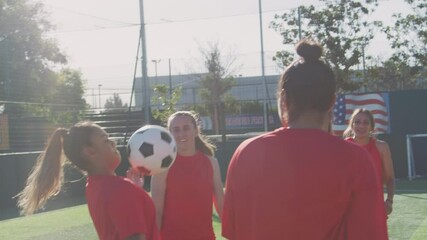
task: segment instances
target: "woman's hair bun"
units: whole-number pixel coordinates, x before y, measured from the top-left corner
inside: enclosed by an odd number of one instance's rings
[[[298,55],[302,57],[305,61],[310,62],[319,60],[323,52],[323,47],[313,40],[309,39],[302,39],[296,46],[296,51]]]

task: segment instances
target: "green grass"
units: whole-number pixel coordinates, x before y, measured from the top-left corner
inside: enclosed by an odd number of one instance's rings
[[[59,240],[57,239],[66,240],[93,240],[98,239],[95,230],[93,226],[88,212],[87,205],[83,204],[78,206],[70,207],[37,214],[25,217],[12,218],[12,219],[0,221],[0,239],[19,240]],[[221,224],[216,214],[213,215],[213,222],[214,230],[218,240],[221,239]]]
[[[399,194],[395,196],[393,213],[389,217],[388,224],[390,239],[397,240],[402,240],[406,239],[411,240],[421,240],[427,239],[427,193],[419,193],[415,194]]]
[[[80,205],[78,206],[65,208],[37,214],[25,217],[21,217],[0,221],[0,233],[1,239],[22,240],[27,239],[40,240],[61,239],[65,240],[78,239],[97,239],[97,236],[92,224],[86,205]]]
[[[23,240],[31,239],[34,240],[79,240],[83,239],[88,240],[93,240],[97,239],[96,233],[93,227],[87,208],[86,204],[45,212],[25,217],[18,217],[0,221],[0,239]],[[397,182],[397,189],[394,204],[394,210],[388,220],[389,232],[389,236],[391,240],[422,240],[427,239],[427,179],[418,179],[420,180],[409,181],[401,180]],[[213,219],[214,230],[218,240],[221,239],[221,225],[218,217],[214,214]],[[8,212],[0,212],[0,220],[2,215]]]

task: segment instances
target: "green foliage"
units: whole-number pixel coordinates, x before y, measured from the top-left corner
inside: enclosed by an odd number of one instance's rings
[[[127,109],[127,104],[124,104],[124,106],[122,100],[120,97],[118,93],[113,93],[113,96],[110,96],[106,101],[104,108],[106,108],[105,112],[125,112]]]
[[[420,0],[406,0],[412,9],[412,13],[405,16],[400,13],[393,15],[394,22],[392,26],[388,26],[384,27],[387,37],[391,41],[391,46],[395,51],[392,57],[393,61],[406,63],[409,66],[426,66],[427,64],[427,2]]]
[[[52,84],[55,80],[55,75],[50,68],[53,64],[62,64],[66,63],[66,58],[60,51],[53,39],[47,37],[47,33],[53,28],[46,18],[46,14],[43,9],[43,5],[25,0],[8,1],[0,0],[0,57],[1,61],[0,80],[0,94],[7,97],[8,100],[32,102],[42,100],[44,95],[52,90]]]
[[[182,87],[180,86],[172,89],[172,96],[169,91],[170,90],[168,86],[164,84],[159,84],[154,87],[154,92],[152,93],[152,97],[151,101],[152,105],[152,114],[154,118],[160,120],[161,124],[166,124],[169,116],[177,110],[176,105],[182,95]]]
[[[298,41],[300,36],[303,38],[309,37],[317,40],[325,47],[325,55],[324,59],[333,69],[337,78],[338,92],[354,91],[361,85],[350,80],[353,73],[352,68],[359,64],[364,50],[374,36],[374,31],[383,24],[377,21],[371,22],[368,19],[369,14],[373,12],[377,6],[377,1],[368,0],[361,1],[321,0],[322,4],[316,7],[312,5],[299,7],[281,15],[276,15],[274,20],[270,23],[270,27],[282,35],[284,46],[295,45]],[[280,66],[287,66],[295,59],[293,51],[287,49],[277,52],[274,58]]]
[[[223,97],[224,101],[224,113],[227,114],[235,114],[239,109],[239,102],[229,93],[225,93]]]
[[[198,104],[190,106],[186,106],[182,109],[186,109],[191,110],[196,112],[201,116],[206,116],[210,115],[210,113],[207,106],[205,105],[207,104]]]
[[[23,0],[8,1],[0,0],[0,100],[7,100],[6,112],[13,114],[44,116],[54,123],[70,123],[78,120],[80,111],[86,108],[86,103],[83,97],[84,90],[82,77],[80,72],[67,68],[63,68],[67,61],[65,56],[58,47],[56,41],[48,36],[53,27],[49,21],[41,3],[33,1]],[[57,68],[62,68],[58,73]]]
[[[377,65],[367,68],[365,83],[366,88],[370,91],[391,91],[400,90],[421,88],[425,87],[417,76],[421,76],[422,74],[426,75],[426,70],[420,67],[413,67],[409,66],[404,62],[396,61],[389,59],[388,61],[382,62],[380,66]]]
[[[215,131],[218,135],[220,126],[220,118],[225,116],[220,116],[221,107],[226,101],[232,109],[233,96],[225,94],[235,85],[235,79],[232,77],[230,68],[232,67],[233,61],[225,62],[222,58],[220,49],[218,43],[213,44],[209,44],[207,48],[201,50],[201,51],[205,66],[208,72],[200,81],[200,86],[199,93],[212,117]]]
[[[401,13],[393,15],[393,20],[390,25],[384,26],[382,30],[385,32],[392,48],[394,50],[390,58],[384,61],[380,60],[367,68],[364,86],[370,91],[390,91],[410,89],[427,88],[427,69],[425,68],[427,61],[427,5],[425,1],[415,0],[408,0],[407,2],[412,8],[412,12],[406,15]]]
[[[88,107],[84,98],[83,99],[84,89],[81,72],[69,68],[65,68],[56,75],[56,82],[54,82],[50,93],[45,95],[41,104],[26,104],[25,107],[28,111],[33,113],[33,115],[45,117],[52,123],[59,123],[69,125],[80,120],[80,113]]]
[[[394,22],[390,26],[386,26],[382,29],[386,34],[391,46],[394,51],[391,57],[375,70],[379,72],[380,77],[377,83],[384,85],[385,90],[394,90],[420,88],[426,88],[427,69],[426,71],[427,59],[427,2],[420,0],[407,0],[406,2],[412,7],[412,13],[405,15],[400,13],[393,15]]]
[[[245,101],[247,102],[242,102],[240,108],[241,106],[240,112],[241,110],[241,114],[255,114],[257,113],[262,114],[263,112],[263,104],[258,101]]]

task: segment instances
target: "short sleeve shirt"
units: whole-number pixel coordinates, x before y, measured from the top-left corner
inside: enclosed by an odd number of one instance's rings
[[[118,240],[125,239],[136,234],[145,234],[147,240],[160,240],[159,231],[156,224],[154,203],[147,193],[127,179],[119,176],[96,175],[88,176],[86,190],[86,197],[88,204],[89,211],[98,235],[101,240]]]
[[[231,160],[227,175],[222,224],[222,234],[229,240],[259,240],[263,239],[276,240],[291,239],[295,240],[318,239],[348,239],[383,240],[387,239],[387,229],[384,208],[376,208],[381,201],[375,172],[372,162],[368,153],[360,147],[345,141],[320,130],[310,129],[294,129],[280,128],[275,131],[244,141],[236,150]]]

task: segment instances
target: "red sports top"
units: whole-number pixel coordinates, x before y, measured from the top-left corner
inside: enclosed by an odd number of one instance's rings
[[[235,151],[228,169],[222,224],[222,235],[231,240],[302,240],[313,239],[384,240],[388,238],[384,207],[374,207],[382,204],[375,171],[369,154],[359,146],[347,142],[320,130],[310,129],[293,129],[282,128],[245,141]]]
[[[373,158],[374,163],[376,170],[377,175],[380,182],[381,184],[383,181],[382,177],[383,175],[382,158],[380,153],[376,145],[376,139],[374,138],[370,138],[369,142],[365,145],[360,145],[363,147],[370,153]],[[346,140],[357,144],[354,140],[353,138],[346,138]]]
[[[161,235],[163,240],[215,240],[212,224],[213,200],[213,170],[212,165],[208,157],[201,152],[197,152],[194,156],[178,156],[168,172],[164,208],[163,213]]]
[[[147,193],[127,179],[119,176],[101,175],[92,175],[87,178],[86,193],[86,197],[90,214],[100,240],[118,240],[125,239],[135,234],[144,233],[147,240],[160,240],[159,229],[156,224],[154,203]]]

